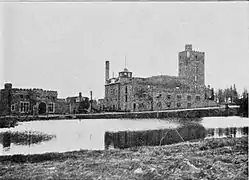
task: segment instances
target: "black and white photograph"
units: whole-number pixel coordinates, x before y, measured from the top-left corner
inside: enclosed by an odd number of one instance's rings
[[[106,1],[25,1],[0,1],[0,179],[42,179],[133,180],[244,180],[248,180],[248,134],[249,120],[248,116],[249,62],[249,3],[239,1],[227,2],[167,1],[128,1],[124,2]]]

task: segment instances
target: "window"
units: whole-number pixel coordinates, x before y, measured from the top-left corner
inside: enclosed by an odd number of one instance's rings
[[[20,97],[22,99],[25,97],[21,94]]]
[[[162,94],[159,94],[155,97],[157,98],[161,98]]]
[[[187,106],[189,109],[191,107],[191,103],[188,103]]]
[[[189,101],[191,101],[191,96],[189,94],[187,97],[188,102]]]
[[[127,102],[128,98],[126,94],[125,97],[125,102]]]
[[[180,100],[181,99],[181,95],[177,95],[177,100]]]
[[[15,111],[15,105],[13,105],[15,104],[11,105],[11,111]]]
[[[161,106],[161,102],[158,102],[157,105],[160,109],[162,105]]]
[[[125,88],[125,93],[129,92],[128,91],[127,85]]]
[[[167,95],[167,99],[170,100],[171,99],[171,95]]]
[[[20,102],[20,112],[28,112],[29,110],[29,102]]]
[[[177,107],[181,107],[181,103],[177,103]]]
[[[53,113],[54,111],[54,103],[49,103],[48,106],[48,111],[49,113]]]
[[[168,108],[170,108],[171,104],[171,102],[168,102],[167,105]]]
[[[200,96],[196,96],[196,101],[200,101]]]
[[[78,96],[76,99],[76,102],[80,102],[80,98]]]

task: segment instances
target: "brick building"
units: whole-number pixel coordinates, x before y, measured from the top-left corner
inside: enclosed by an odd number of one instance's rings
[[[192,51],[192,45],[185,45],[185,50],[179,53],[179,67],[178,76],[170,76],[164,75],[148,77],[149,78],[133,77],[131,72],[126,68],[120,72],[118,77],[109,78],[109,73],[110,65],[109,61],[106,61],[105,90],[105,100],[104,98],[105,109],[111,111],[135,111],[158,110],[181,108],[187,108],[211,106],[216,106],[215,102],[209,99],[211,90],[205,86],[205,68],[204,60],[205,52]]]
[[[57,91],[51,91],[40,89],[30,89],[12,88],[12,84],[8,83],[6,83],[4,89],[0,89],[0,113],[1,115],[12,114],[27,114],[25,113],[32,114],[51,114],[56,113],[55,105],[57,101],[57,95],[58,95]]]
[[[35,88],[31,89],[13,88],[11,83],[6,83],[3,89],[0,90],[0,115],[29,114],[37,115],[40,114],[67,114],[80,113],[79,109],[80,103],[84,101],[89,102],[89,97],[82,97],[82,93],[79,93],[79,96],[68,97],[64,99],[56,97],[58,96],[57,91],[51,91],[40,89]]]

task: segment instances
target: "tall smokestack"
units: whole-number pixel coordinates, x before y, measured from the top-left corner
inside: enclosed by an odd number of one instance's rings
[[[109,61],[106,61],[105,68],[105,81],[106,83],[109,79],[109,75],[110,65]]]

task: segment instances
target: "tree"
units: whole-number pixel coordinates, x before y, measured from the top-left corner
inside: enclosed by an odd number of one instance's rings
[[[241,102],[240,105],[240,113],[244,116],[248,117],[248,93],[247,89],[244,89],[244,91],[242,95],[242,98],[240,102]]]
[[[236,105],[238,101],[239,96],[238,98],[238,93],[236,88],[234,83],[233,88],[233,100],[235,101],[233,101]]]
[[[211,97],[209,98],[210,100],[214,100],[214,89],[212,87],[211,92]]]
[[[224,102],[224,95],[222,89],[218,89],[217,96],[218,102],[220,103]]]

